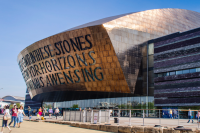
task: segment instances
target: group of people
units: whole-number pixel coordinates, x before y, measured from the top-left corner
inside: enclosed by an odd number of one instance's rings
[[[59,115],[60,111],[57,106],[57,108],[56,108],[54,113],[53,113],[53,109],[51,108],[48,109],[44,107],[42,108],[41,106],[38,111],[38,113],[36,113],[35,109],[33,112],[35,115],[35,112],[40,120],[41,116],[46,117],[44,116],[48,113],[49,114],[49,118],[51,118],[52,114],[56,114],[55,115],[57,120],[57,116]],[[30,120],[31,113],[31,109],[28,105],[28,116]]]
[[[171,108],[169,111],[169,115],[171,119],[176,118],[178,118],[178,113],[176,109],[172,110]],[[188,119],[187,123],[191,122],[190,121],[191,119],[192,123],[194,122],[192,118],[192,113],[191,109],[189,109],[188,114]],[[197,123],[200,121],[200,110],[199,110],[196,115]],[[198,122],[198,120],[199,120],[199,121]]]
[[[178,118],[178,113],[176,109],[172,110],[171,108],[169,111],[170,119],[176,118],[174,119]]]
[[[23,121],[23,117],[26,116],[23,109],[23,106],[20,106],[18,109],[16,105],[14,105],[14,107],[10,110],[9,111],[9,107],[10,106],[6,105],[3,110],[3,117],[2,128],[1,133],[3,133],[4,128],[7,127],[11,133],[12,129],[11,131],[10,126],[13,122],[14,123],[13,127],[15,128],[17,123],[17,127],[20,128],[20,126]],[[51,118],[51,116],[53,113],[53,111],[56,117],[56,120],[58,115],[59,115],[60,111],[57,107],[54,112],[52,108],[47,109],[49,110],[47,111],[48,110],[44,107],[40,107],[37,114],[40,118],[43,115],[44,118],[46,113],[50,114],[49,115],[49,118]],[[28,116],[30,120],[32,116],[31,113],[31,109],[29,105],[28,107]],[[9,120],[11,119],[10,123],[8,125],[8,120]]]
[[[4,108],[3,117],[3,121],[2,128],[1,132],[3,133],[4,127],[7,127],[11,133],[12,129],[11,131],[10,126],[14,121],[14,127],[13,125],[14,129],[16,127],[16,123],[17,123],[17,127],[20,128],[20,125],[23,121],[23,116],[26,116],[23,110],[23,106],[20,106],[19,110],[15,104],[13,109],[12,107],[11,111],[10,112],[9,107],[7,104]],[[8,125],[8,120],[11,119],[11,121]],[[12,114],[12,118],[11,116],[10,114]]]
[[[192,118],[192,111],[190,110],[192,109],[189,109],[188,114],[188,119],[189,119],[187,123],[189,123],[191,119],[192,119],[192,124],[194,122]],[[200,111],[199,109],[196,115],[197,123],[199,123],[200,119],[199,121],[200,117]]]

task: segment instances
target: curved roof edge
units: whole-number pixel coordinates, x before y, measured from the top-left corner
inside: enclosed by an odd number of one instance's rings
[[[74,30],[87,27],[92,26],[99,25],[113,20],[121,17],[127,15],[134,13],[137,13],[135,12],[130,12],[132,13],[127,13],[119,15],[108,17],[104,18],[94,21],[84,24],[71,28],[62,32],[59,33],[62,33],[68,31]]]
[[[16,99],[17,100],[25,100],[25,97],[21,97],[8,95],[1,98],[3,99],[7,97],[12,97]]]
[[[104,18],[94,21],[84,24],[77,26],[61,32],[51,35],[45,38],[39,40],[39,41],[47,38],[58,34],[63,33],[67,31],[70,31],[83,28],[93,26],[100,25],[113,20],[127,15],[135,13],[144,12],[149,10],[143,10],[145,11],[141,11],[128,13],[123,14],[109,17]],[[163,8],[159,9],[159,8],[157,9],[148,9],[151,10],[157,10],[172,9],[179,9],[181,8]],[[38,41],[35,42],[27,46],[26,48],[35,43],[38,42]],[[184,10],[191,11],[193,10],[182,9],[180,10]],[[24,49],[23,49],[18,55],[19,58],[20,54]],[[197,11],[192,11],[194,12],[195,12]],[[18,60],[17,61],[18,63]]]

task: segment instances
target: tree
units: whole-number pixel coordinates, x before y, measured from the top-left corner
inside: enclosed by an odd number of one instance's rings
[[[74,104],[71,108],[79,108],[78,104]]]
[[[20,106],[20,103],[16,103],[17,108],[20,108],[21,104]]]
[[[52,105],[48,105],[47,107],[48,109],[52,108]]]
[[[12,109],[14,107],[13,104],[10,104],[9,109]]]
[[[125,104],[118,105],[118,108],[121,109],[125,109],[126,104],[125,106]]]

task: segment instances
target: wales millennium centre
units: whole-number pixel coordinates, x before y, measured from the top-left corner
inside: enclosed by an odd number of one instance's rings
[[[200,50],[200,13],[188,10],[166,8],[168,9],[157,9],[137,12],[114,16],[102,19],[81,25],[67,30],[31,44],[20,52],[17,59],[19,67],[27,87],[26,101],[25,106],[40,107],[43,103],[47,104],[51,104],[55,107],[64,108],[69,108],[76,104],[80,107],[85,108],[114,108],[122,105],[126,108],[130,107],[137,108],[144,106],[147,108],[157,107],[162,108],[169,107],[200,106]]]

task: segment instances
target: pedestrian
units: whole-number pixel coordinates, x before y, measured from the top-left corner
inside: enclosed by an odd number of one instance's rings
[[[59,112],[58,106],[55,110],[55,115],[57,120],[57,115],[58,117],[60,110]]]
[[[200,111],[200,110],[198,110],[197,115],[197,123],[199,123]]]
[[[188,119],[189,119],[187,123],[191,122],[190,121],[191,118],[192,120],[192,112],[189,108],[188,115]],[[193,124],[193,119],[192,122]]]
[[[39,111],[38,113],[40,117],[42,114],[42,108],[40,106]]]
[[[31,120],[32,116],[31,114],[29,117],[29,122]]]
[[[29,105],[28,107],[28,117],[29,117],[31,113],[31,109]]]
[[[49,118],[51,118],[51,116],[53,113],[53,111],[51,107],[50,108],[48,111],[49,113]]]
[[[174,109],[173,113],[174,115],[175,120],[177,117],[177,111],[178,110]]]
[[[34,108],[33,113],[35,116],[36,114],[36,110]]]
[[[172,114],[172,110],[171,108],[169,112],[170,116],[170,119],[173,119]]]
[[[13,121],[14,123],[14,127],[13,125],[14,129],[17,121],[17,113],[18,111],[16,106],[15,104],[13,109],[11,109],[12,114],[12,118],[10,124],[9,122],[9,127],[12,123]]]
[[[23,121],[23,115],[26,116],[23,110],[23,106],[20,106],[20,108],[18,110],[17,116],[18,120],[17,118],[18,128],[20,128],[20,125]]]
[[[45,117],[46,109],[47,108],[43,107],[43,117]]]
[[[3,133],[4,127],[7,127],[9,129],[9,133],[12,131],[7,124],[8,120],[10,119],[9,106],[5,106],[5,109],[3,115],[4,113],[3,120],[3,121],[1,133]]]

